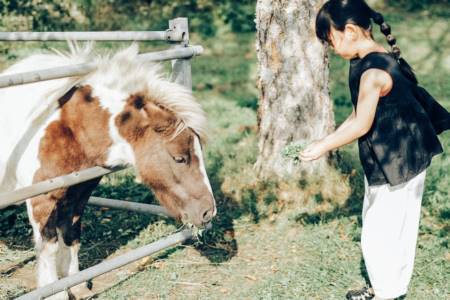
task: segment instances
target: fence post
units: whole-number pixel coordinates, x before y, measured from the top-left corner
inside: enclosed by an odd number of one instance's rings
[[[173,59],[172,62],[172,70],[171,81],[181,84],[190,89],[192,89],[191,66],[191,59]],[[182,41],[178,44],[172,47],[174,48],[187,47],[189,46],[189,37],[188,18],[177,18],[169,21],[169,30],[174,31],[178,31],[182,33]]]

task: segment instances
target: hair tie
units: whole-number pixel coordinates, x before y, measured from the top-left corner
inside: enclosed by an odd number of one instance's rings
[[[391,27],[385,22],[383,22],[380,26],[381,32],[385,35],[390,35],[391,33]]]
[[[397,60],[400,59],[401,54],[401,50],[400,49],[397,45],[393,45],[392,47],[392,51],[396,57]]]
[[[392,35],[390,34],[386,36],[387,42],[390,44],[388,45],[394,46],[396,43],[396,38]]]

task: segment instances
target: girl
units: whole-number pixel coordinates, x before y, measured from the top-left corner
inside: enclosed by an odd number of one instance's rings
[[[405,295],[412,275],[426,169],[430,164],[432,157],[443,151],[436,134],[450,128],[450,114],[435,102],[432,103],[440,114],[427,115],[428,108],[422,105],[417,98],[417,80],[411,68],[401,57],[401,53],[389,26],[381,14],[374,11],[362,0],[330,0],[319,10],[316,22],[316,33],[319,39],[329,44],[338,55],[350,61],[350,70],[349,83],[352,101],[354,107],[353,112],[335,132],[311,144],[300,153],[300,157],[304,162],[317,159],[329,151],[347,144],[358,139],[359,153],[364,172],[365,192],[362,216],[363,222],[361,245],[364,259],[372,287],[351,291],[347,295],[347,299],[392,299]],[[372,21],[379,26],[391,48],[391,53],[375,42],[372,35]],[[433,124],[440,124],[439,129]]]

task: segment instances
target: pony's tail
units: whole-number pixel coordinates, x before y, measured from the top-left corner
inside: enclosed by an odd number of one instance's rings
[[[380,26],[380,30],[386,38],[387,42],[391,47],[391,51],[394,57],[398,62],[404,75],[411,81],[415,84],[418,84],[418,80],[412,68],[406,61],[406,60],[401,57],[401,51],[397,43],[396,38],[392,34],[390,25],[386,23],[382,14],[378,12],[372,10],[372,14],[371,18],[373,19],[374,23]]]

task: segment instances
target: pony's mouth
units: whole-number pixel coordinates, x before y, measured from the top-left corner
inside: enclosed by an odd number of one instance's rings
[[[212,219],[207,222],[197,223],[198,222],[193,222],[191,218],[185,213],[184,212],[181,216],[180,220],[183,225],[184,226],[188,228],[195,228],[200,230],[204,230],[207,229],[211,227]]]
[[[192,232],[194,237],[198,240],[202,237],[204,233],[212,228],[212,222],[208,222],[208,223],[201,226],[197,226],[191,223],[186,223],[185,222],[184,227],[190,229]]]

